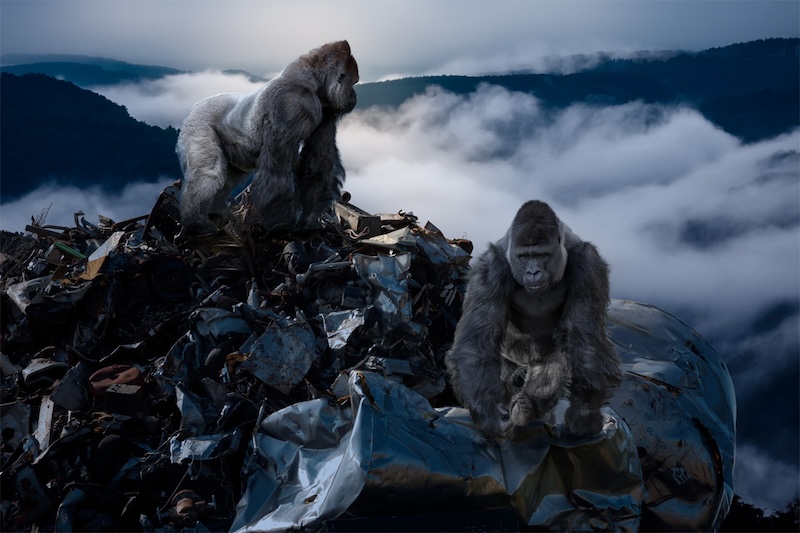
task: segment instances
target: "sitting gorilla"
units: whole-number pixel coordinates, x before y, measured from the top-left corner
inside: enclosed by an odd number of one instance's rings
[[[358,67],[346,40],[324,45],[295,60],[276,78],[252,94],[221,94],[207,98],[195,104],[183,123],[177,145],[177,151],[183,172],[180,209],[184,231],[189,234],[215,233],[231,216],[227,200],[232,189],[254,171],[245,225],[259,225],[267,230],[315,225],[322,211],[339,196],[345,174],[336,143],[336,125],[338,118],[355,108],[357,96],[353,86],[359,81]]]
[[[565,417],[567,431],[575,435],[595,434],[601,431],[603,422],[600,410],[621,378],[620,359],[607,334],[606,321],[609,293],[608,266],[591,243],[582,241],[565,226],[545,202],[529,201],[520,208],[505,236],[480,256],[470,275],[462,316],[456,328],[454,343],[446,358],[447,369],[456,395],[469,410],[476,424],[489,434],[501,436],[548,414],[561,397],[569,395],[570,404]]]

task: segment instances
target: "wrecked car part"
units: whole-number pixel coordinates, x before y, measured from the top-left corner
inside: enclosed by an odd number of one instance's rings
[[[170,510],[169,517],[170,522],[177,526],[195,526],[199,520],[201,514],[215,507],[214,503],[207,504],[202,497],[190,489],[185,489],[177,494],[173,499],[173,503],[174,507]]]
[[[193,272],[184,262],[180,257],[170,256],[159,258],[151,268],[150,279],[150,286],[155,296],[164,301],[169,302],[177,302],[189,299],[191,297],[190,288],[194,278]]]
[[[351,268],[352,264],[349,262],[339,261],[341,262],[321,263],[317,263],[309,266],[307,270],[303,273],[297,274],[296,279],[297,283],[301,285],[307,283],[309,279],[314,273],[337,270],[343,270]]]
[[[71,368],[69,364],[51,360],[53,359],[38,357],[31,360],[29,364],[21,371],[23,381],[26,387],[30,389],[37,389],[49,387],[57,380],[61,378]]]
[[[24,403],[18,401],[13,403],[0,405],[0,433],[2,437],[2,444],[4,449],[16,449],[22,442],[29,431],[31,416],[31,407]]]
[[[88,377],[89,389],[93,395],[97,396],[106,393],[111,386],[116,384],[125,385],[142,385],[144,382],[144,377],[142,371],[137,367],[130,365],[112,365],[98,370]]]
[[[50,398],[58,405],[70,411],[77,411],[85,408],[88,404],[89,398],[86,388],[86,384],[91,372],[87,364],[83,362],[79,362],[68,371],[53,391]]]
[[[379,234],[381,229],[381,221],[379,217],[370,214],[346,202],[334,202],[333,209],[335,214],[343,224],[349,234],[353,238],[362,238],[366,236],[371,236]]]
[[[380,254],[376,256],[369,256],[362,254],[354,254],[353,259],[358,275],[372,287],[370,304],[377,312],[378,318],[376,322],[377,329],[373,333],[377,336],[382,335],[393,329],[401,327],[412,320],[412,308],[407,279],[409,275],[408,271],[411,265],[412,255],[407,253],[392,256]]]

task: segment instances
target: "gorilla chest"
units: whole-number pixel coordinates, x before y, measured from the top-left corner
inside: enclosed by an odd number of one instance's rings
[[[543,293],[532,294],[521,287],[515,288],[511,293],[508,309],[508,316],[509,328],[528,337],[533,342],[538,343],[541,350],[547,350],[552,342],[553,333],[561,319],[567,292],[566,285],[563,280]]]

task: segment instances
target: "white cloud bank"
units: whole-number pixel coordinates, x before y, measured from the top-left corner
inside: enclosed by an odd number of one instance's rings
[[[2,204],[2,214],[0,214],[0,228],[9,231],[24,232],[25,225],[31,223],[31,217],[37,218],[46,212],[45,225],[74,227],[74,213],[82,211],[87,222],[97,224],[101,215],[118,222],[150,213],[162,190],[175,180],[168,179],[157,182],[138,182],[132,183],[115,193],[110,194],[98,188],[81,189],[76,187],[51,184],[46,185],[13,201]]]
[[[251,82],[244,74],[231,74],[210,70],[196,73],[189,73],[170,75],[158,79],[135,83],[127,83],[93,87],[92,90],[127,108],[130,115],[138,120],[161,127],[179,127],[185,117],[194,103],[206,97],[223,92],[246,93],[254,91],[264,84]]]
[[[534,97],[486,86],[466,98],[435,89],[410,101],[393,114],[369,110],[345,117],[338,138],[348,175],[345,186],[353,195],[353,202],[370,211],[411,210],[423,220],[431,220],[449,236],[473,239],[478,254],[488,243],[502,236],[521,203],[535,197],[549,202],[565,222],[584,239],[594,242],[612,265],[613,296],[659,303],[669,309],[694,308],[707,316],[705,327],[722,327],[747,318],[777,299],[797,296],[800,277],[798,227],[800,216],[800,189],[797,166],[800,136],[798,132],[746,147],[690,109],[664,108],[638,103],[600,108],[578,105],[557,113],[545,112]],[[707,246],[693,242],[687,220],[715,232],[733,232],[731,238]]]

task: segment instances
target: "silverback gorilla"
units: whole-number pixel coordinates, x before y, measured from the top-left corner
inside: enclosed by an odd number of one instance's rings
[[[346,40],[322,46],[295,60],[280,75],[255,92],[247,94],[221,94],[207,98],[195,104],[183,123],[176,147],[184,177],[182,185],[180,209],[184,230],[189,234],[215,233],[219,226],[213,222],[225,223],[231,216],[226,200],[233,188],[251,173],[250,202],[244,222],[249,226],[261,225],[266,230],[314,225],[318,217],[328,204],[339,197],[345,173],[336,144],[336,121],[355,107],[357,98],[354,86],[359,80],[358,67]]]
[[[507,435],[515,428],[547,415],[560,398],[568,395],[571,401],[565,417],[567,431],[574,435],[597,434],[602,428],[601,407],[621,378],[620,359],[606,332],[607,306],[609,302],[609,267],[593,245],[578,238],[556,215],[546,203],[534,200],[526,203],[520,208],[505,236],[480,256],[470,275],[462,316],[456,328],[454,343],[446,358],[447,367],[456,395],[482,429],[495,436]]]

